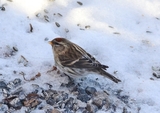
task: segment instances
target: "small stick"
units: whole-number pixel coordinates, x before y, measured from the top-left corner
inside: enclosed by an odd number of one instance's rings
[[[33,32],[33,29],[32,24],[28,24],[30,25],[30,32]]]

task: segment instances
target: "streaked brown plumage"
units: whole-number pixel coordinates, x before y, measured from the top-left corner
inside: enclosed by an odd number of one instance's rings
[[[104,65],[99,62],[92,56],[79,46],[75,44],[64,38],[56,38],[51,41],[49,41],[52,47],[54,55],[55,64],[60,70],[61,71],[69,76],[73,78],[78,77],[85,75],[89,73],[97,73],[108,78],[116,83],[120,82],[122,81],[118,79],[112,75],[105,71],[108,66]]]

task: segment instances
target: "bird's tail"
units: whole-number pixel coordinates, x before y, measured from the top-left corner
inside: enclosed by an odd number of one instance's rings
[[[104,76],[108,78],[116,83],[120,82],[122,81],[118,79],[112,75],[102,69],[100,69],[99,72],[102,76]]]

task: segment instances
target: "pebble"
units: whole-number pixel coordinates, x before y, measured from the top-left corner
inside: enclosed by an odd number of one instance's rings
[[[18,78],[15,79],[7,83],[1,79],[0,84],[0,88],[4,90],[3,92],[4,96],[3,103],[1,103],[8,107],[4,107],[3,109],[0,109],[0,113],[3,110],[3,112],[7,112],[12,110],[10,109],[20,110],[22,107],[26,109],[26,113],[30,113],[36,109],[43,110],[45,109],[47,113],[96,113],[98,110],[103,108],[107,110],[112,109],[112,111],[116,111],[116,106],[113,104],[109,103],[108,98],[108,94],[102,91],[97,91],[96,88],[88,86],[86,88],[82,88],[82,86],[78,85],[73,88],[73,90],[67,90],[71,92],[70,93],[62,91],[52,90],[53,87],[47,88],[49,89],[44,89],[37,84],[32,84],[28,87],[30,87],[34,88],[32,89],[34,90],[27,94],[24,90],[22,86],[21,88],[22,80]],[[116,96],[126,103],[127,96],[123,95],[122,96],[120,95],[121,91],[117,91]],[[47,104],[43,105],[40,103],[44,102]],[[53,109],[50,108],[52,106],[56,109],[51,110]],[[7,88],[11,90],[7,90],[4,88]],[[49,106],[51,106],[47,109],[45,108]],[[63,111],[59,111],[60,108]],[[72,93],[72,95],[69,94]]]
[[[55,102],[54,98],[50,97],[46,100],[46,103],[52,106],[56,103]]]
[[[5,7],[4,6],[0,8],[2,9],[0,10],[5,11]]]
[[[97,110],[98,112],[98,107],[92,104],[87,104],[86,110],[90,113],[96,113]]]
[[[63,101],[67,99],[68,99],[69,96],[68,93],[62,93],[62,99]]]
[[[127,109],[124,107],[123,108],[123,112],[121,113],[128,113]]]
[[[40,17],[42,15],[39,13],[35,15],[37,16],[35,17]]]
[[[92,97],[86,94],[79,94],[77,97],[77,99],[81,100],[82,102],[86,102],[87,104],[87,100],[88,102],[91,98]]]
[[[9,95],[9,91],[6,89],[2,89],[3,95],[4,97],[8,97]]]
[[[126,104],[127,104],[129,100],[129,96],[125,95],[117,97]]]
[[[108,98],[109,95],[107,95],[109,94],[103,91],[98,91],[95,93],[95,97],[104,98]]]
[[[86,87],[85,91],[88,95],[92,94],[92,95],[96,93],[98,91],[93,87],[88,87],[90,86]]]
[[[4,104],[1,104],[0,107],[0,111],[4,112],[3,113],[8,110],[8,106]]]
[[[100,99],[102,98],[96,98],[98,99],[94,99],[92,103],[98,107],[100,110],[102,108],[105,103],[106,105],[106,100]]]
[[[61,113],[59,110],[55,109],[53,109],[51,113]]]
[[[86,94],[86,91],[83,89],[79,87],[78,88],[77,86],[76,91],[78,91],[79,94]]]
[[[81,101],[82,100],[77,100],[77,103],[79,107],[84,108],[88,105],[86,103]]]
[[[70,97],[69,99],[65,104],[65,108],[68,109],[68,108],[72,110],[73,110],[73,106],[74,102],[73,104],[74,98]]]
[[[23,105],[21,100],[16,96],[10,96],[12,97],[5,98],[3,101],[3,103],[7,105],[9,109],[10,107],[11,109],[11,107],[17,110],[21,109],[21,108]]]
[[[62,102],[58,102],[57,107],[61,109],[64,109],[65,105],[65,102],[61,101]]]
[[[153,72],[153,76],[157,78],[160,78],[160,73]]]
[[[20,87],[18,88],[11,93],[13,95],[19,95],[23,93],[24,92],[22,87]]]
[[[0,89],[9,89],[7,86],[7,85],[2,79],[0,82]]]

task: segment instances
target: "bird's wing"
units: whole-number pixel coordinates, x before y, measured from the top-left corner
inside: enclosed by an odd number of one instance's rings
[[[77,45],[72,46],[74,47],[74,49],[73,48],[71,53],[70,51],[68,56],[64,55],[66,56],[60,56],[59,59],[62,65],[66,67],[77,68],[100,68],[105,69],[109,67],[105,65],[103,65],[100,63],[92,56],[80,47]],[[75,49],[79,51],[74,52]],[[78,54],[75,54],[76,53]]]

